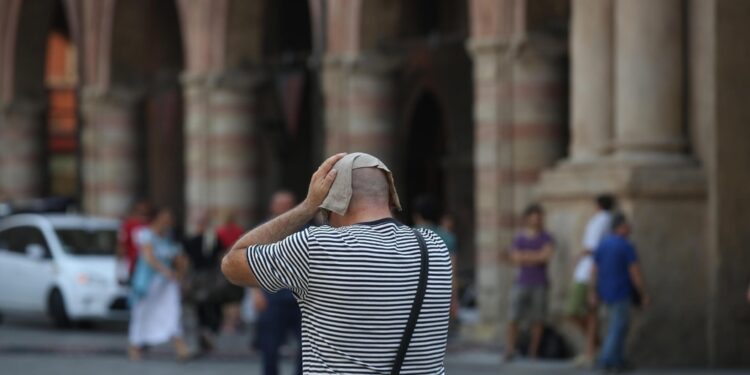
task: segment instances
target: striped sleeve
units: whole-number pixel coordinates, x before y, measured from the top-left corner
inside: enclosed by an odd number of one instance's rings
[[[309,230],[305,230],[295,233],[280,241],[272,244],[250,246],[247,250],[247,257],[249,265],[260,285],[264,289],[272,293],[284,289],[288,289],[295,293],[302,300],[307,293],[309,268],[309,253],[308,246]]]

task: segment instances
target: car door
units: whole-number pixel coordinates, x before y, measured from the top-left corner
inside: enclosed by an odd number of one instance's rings
[[[26,263],[29,261],[24,252],[24,249],[20,241],[22,236],[20,235],[19,228],[13,227],[0,231],[0,308],[8,310],[23,310],[25,296],[23,295],[27,293],[27,280],[30,276],[22,272],[23,269],[27,268]]]
[[[54,270],[52,258],[47,240],[41,230],[34,226],[22,226],[17,228],[16,232],[18,245],[22,250],[25,261],[19,262],[19,266],[25,285],[22,286],[24,293],[21,294],[20,305],[22,309],[32,311],[45,311],[47,303],[47,296],[54,279]],[[37,255],[30,254],[28,250],[33,246],[41,247],[42,251]]]

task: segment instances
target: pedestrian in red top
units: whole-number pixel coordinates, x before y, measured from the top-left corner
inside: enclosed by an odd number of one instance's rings
[[[229,284],[227,284],[222,294],[223,310],[223,326],[222,331],[226,334],[236,334],[241,325],[241,303],[244,297],[244,288]],[[244,230],[236,223],[234,213],[227,212],[222,223],[216,230],[218,240],[221,251],[222,255],[244,234]]]
[[[225,218],[224,223],[217,228],[217,236],[221,247],[223,251],[231,247],[244,233],[243,228],[238,225],[236,221],[235,217],[233,213],[228,213]]]
[[[151,207],[150,203],[144,199],[135,202],[128,216],[123,219],[119,233],[118,258],[126,260],[127,272],[128,279],[133,272],[138,256],[138,248],[135,243],[135,237],[138,231],[143,227],[147,225]]]

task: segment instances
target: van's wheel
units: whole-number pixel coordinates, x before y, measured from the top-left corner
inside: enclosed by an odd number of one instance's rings
[[[71,321],[67,313],[63,296],[59,289],[54,289],[50,294],[48,302],[48,314],[51,319],[54,326],[58,328],[69,328],[71,325]]]

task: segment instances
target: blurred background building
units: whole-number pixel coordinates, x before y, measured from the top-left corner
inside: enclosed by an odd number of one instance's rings
[[[651,311],[640,316],[630,340],[631,351],[639,363],[665,365],[750,365],[750,313],[743,297],[750,277],[750,125],[750,1],[734,0],[4,0],[0,2],[0,191],[14,202],[42,196],[74,197],[86,213],[120,217],[135,197],[147,197],[158,204],[174,206],[186,227],[205,210],[234,210],[244,225],[258,223],[270,192],[285,186],[303,197],[310,173],[326,155],[341,151],[366,151],[380,156],[395,172],[405,206],[418,194],[436,195],[455,220],[462,280],[475,283],[481,322],[465,331],[477,340],[497,340],[502,331],[512,274],[501,260],[523,207],[534,199],[547,207],[549,228],[560,247],[552,268],[552,315],[560,317],[570,272],[594,195],[613,192],[634,221],[636,241],[655,302]]]

